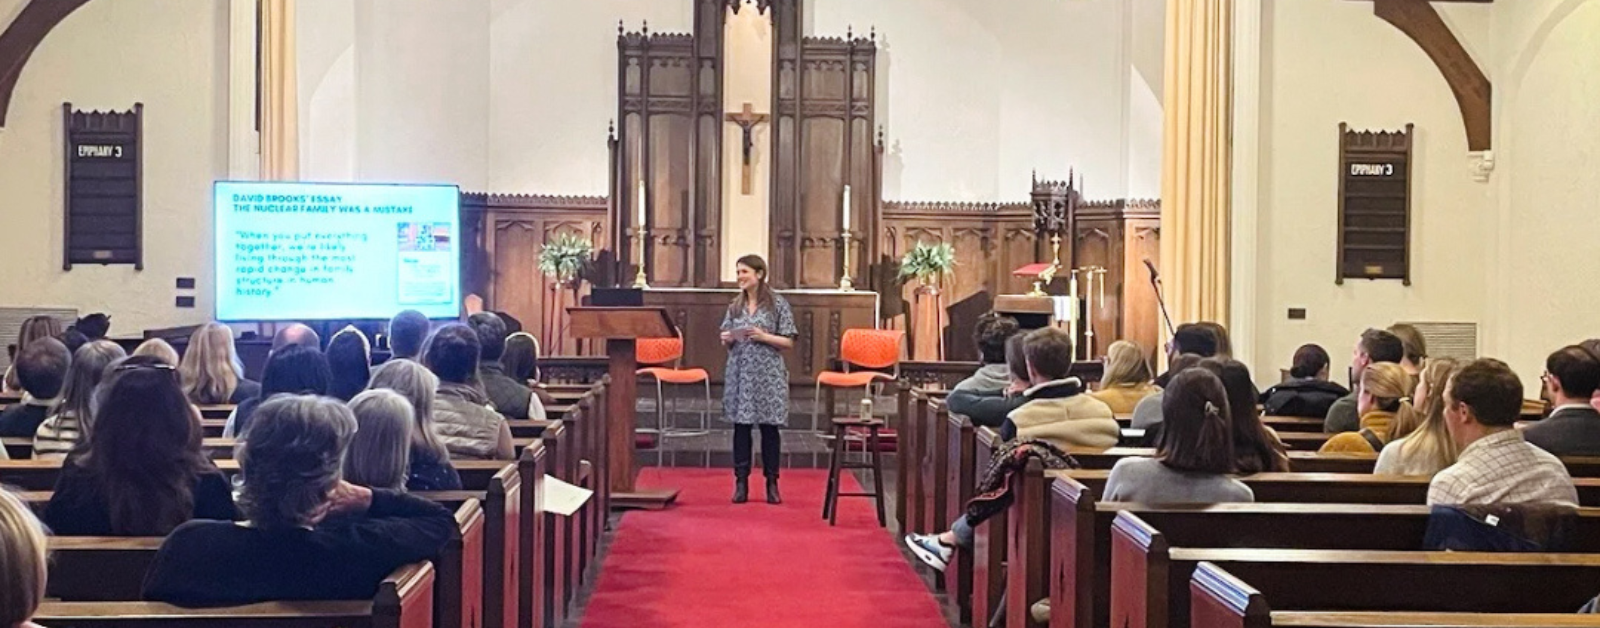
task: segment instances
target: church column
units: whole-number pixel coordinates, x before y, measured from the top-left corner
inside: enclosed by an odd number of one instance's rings
[[[260,175],[263,180],[298,180],[298,98],[296,66],[295,0],[261,0],[259,20],[260,37],[259,50],[260,83],[259,102],[260,120]]]
[[[1229,321],[1232,166],[1232,0],[1172,0],[1167,4],[1164,147],[1162,185],[1161,254],[1167,299],[1174,322]]]

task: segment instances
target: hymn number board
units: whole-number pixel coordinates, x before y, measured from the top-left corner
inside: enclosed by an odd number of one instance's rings
[[[1410,286],[1410,195],[1413,125],[1408,124],[1403,131],[1355,131],[1340,123],[1340,161],[1338,267],[1336,283],[1342,284],[1346,278],[1371,279],[1399,279]]]
[[[135,104],[132,110],[124,112],[74,111],[69,102],[63,105],[65,138],[64,243],[64,270],[70,270],[74,264],[131,264],[142,271],[142,104]]]

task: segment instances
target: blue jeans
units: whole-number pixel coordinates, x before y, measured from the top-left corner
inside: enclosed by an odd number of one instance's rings
[[[957,546],[967,549],[973,548],[975,537],[975,530],[973,526],[969,524],[968,519],[966,515],[962,515],[951,525],[951,531],[957,541]]]

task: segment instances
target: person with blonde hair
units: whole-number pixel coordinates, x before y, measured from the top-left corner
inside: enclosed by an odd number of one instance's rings
[[[1451,358],[1437,358],[1428,361],[1421,373],[1413,396],[1417,402],[1416,410],[1422,417],[1420,426],[1410,434],[1393,440],[1380,451],[1374,474],[1432,476],[1455,463],[1459,450],[1449,433],[1444,418],[1444,391],[1450,378],[1460,366],[1459,362]]]
[[[1420,416],[1413,407],[1411,397],[1414,386],[1412,377],[1396,363],[1380,362],[1369,365],[1362,373],[1357,408],[1360,415],[1359,430],[1334,435],[1320,448],[1319,453],[1376,453],[1392,440],[1408,435],[1420,425]]]
[[[203,405],[239,404],[260,394],[260,385],[245,378],[242,363],[238,357],[231,329],[222,323],[212,322],[198,328],[191,336],[186,350],[179,363],[179,370],[185,393],[192,403]]]
[[[146,356],[158,358],[162,362],[175,368],[179,366],[181,360],[179,355],[172,345],[162,338],[152,338],[142,342],[129,356]]]
[[[0,573],[0,581],[6,584],[0,591],[0,625],[21,628],[38,628],[31,620],[45,596],[48,569],[47,536],[41,523],[26,504],[17,495],[0,488]]]
[[[399,359],[386,362],[375,369],[372,374],[370,389],[385,389],[395,391],[411,404],[414,424],[411,435],[406,488],[411,491],[461,490],[462,486],[459,475],[450,461],[450,452],[435,431],[432,410],[440,382],[437,376],[415,360]]]
[[[105,340],[94,340],[79,348],[73,355],[62,394],[62,399],[54,415],[46,419],[35,432],[33,443],[33,457],[41,458],[65,455],[81,441],[87,439],[87,433],[91,429],[93,402],[98,386],[109,370],[110,365],[126,356],[125,351],[116,343]]]
[[[414,412],[408,400],[394,391],[385,389],[372,389],[357,394],[348,404],[357,426],[351,440],[344,464],[345,480],[360,486],[404,491],[407,483],[409,459],[414,423]]]
[[[16,360],[23,350],[35,341],[45,338],[54,338],[62,334],[62,330],[59,321],[51,317],[42,315],[26,318],[20,326],[16,344],[11,347],[10,364],[5,372],[2,390],[9,393],[23,392],[23,388],[16,369]]]
[[[1100,390],[1089,395],[1105,403],[1117,414],[1131,414],[1141,400],[1161,390],[1152,384],[1153,372],[1141,346],[1131,341],[1120,340],[1115,342],[1108,348]]]

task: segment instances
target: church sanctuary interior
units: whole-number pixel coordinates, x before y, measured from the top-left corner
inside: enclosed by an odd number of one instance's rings
[[[1515,628],[1600,626],[1600,293],[1589,271],[1600,256],[1600,0],[0,0],[0,628],[601,628],[734,626],[876,628]]]

